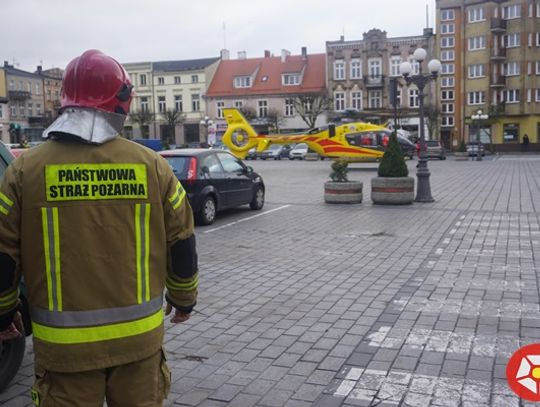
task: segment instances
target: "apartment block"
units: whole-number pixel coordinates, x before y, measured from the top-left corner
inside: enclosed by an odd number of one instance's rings
[[[399,71],[400,64],[405,61],[411,62],[414,74],[419,73],[420,64],[411,56],[419,46],[427,51],[427,58],[422,63],[423,72],[427,72],[427,62],[434,57],[434,38],[432,29],[424,29],[424,35],[404,37],[388,37],[386,32],[379,29],[373,29],[363,34],[362,40],[345,40],[343,36],[337,41],[326,41],[326,53],[327,89],[330,97],[333,101],[332,120],[348,118],[383,124],[393,119],[394,113],[398,115],[398,126],[416,133],[419,131],[419,92],[415,85],[407,86]],[[424,88],[426,109],[435,104],[433,97],[436,86],[432,83]],[[393,79],[398,82],[396,111],[391,101],[389,90]],[[437,131],[430,134],[426,131],[426,138],[438,138]]]
[[[529,136],[531,143],[530,148],[540,150],[539,138],[540,132],[540,2],[536,0],[495,1],[461,0],[437,0],[437,54],[444,65],[438,90],[442,115],[441,126],[441,138],[454,147],[461,141],[480,141],[489,145],[495,151],[513,151],[518,150],[525,134]],[[478,119],[478,115],[488,115],[487,119]]]

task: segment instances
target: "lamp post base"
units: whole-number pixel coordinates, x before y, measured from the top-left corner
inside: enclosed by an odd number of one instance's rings
[[[430,173],[427,167],[427,163],[425,159],[420,159],[419,162],[417,172],[417,193],[415,198],[415,202],[434,202],[434,199],[431,194],[430,181]]]

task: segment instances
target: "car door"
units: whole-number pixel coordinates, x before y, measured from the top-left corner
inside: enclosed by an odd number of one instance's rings
[[[204,180],[204,184],[212,186],[218,198],[218,207],[221,209],[229,205],[228,200],[229,198],[227,193],[228,187],[228,178],[223,169],[220,161],[215,153],[211,153],[201,157],[199,165],[201,173],[200,177]]]
[[[228,153],[220,152],[217,155],[220,161],[224,171],[224,175],[226,179],[225,185],[227,197],[227,203],[228,207],[242,205],[251,202],[252,198],[252,182],[248,175],[247,167],[239,159]]]

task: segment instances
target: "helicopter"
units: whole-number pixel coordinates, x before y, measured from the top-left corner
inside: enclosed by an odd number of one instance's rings
[[[322,157],[341,159],[348,161],[373,161],[381,158],[389,141],[391,130],[383,126],[361,122],[354,122],[337,125],[332,124],[325,126],[311,129],[304,133],[296,134],[277,134],[259,135],[239,110],[234,108],[224,108],[223,113],[228,126],[221,140],[236,157],[243,159],[247,156],[249,150],[255,147],[257,152],[262,152],[272,144],[306,143],[310,149],[317,153]]]

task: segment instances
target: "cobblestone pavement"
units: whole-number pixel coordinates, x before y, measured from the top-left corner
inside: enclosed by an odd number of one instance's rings
[[[267,204],[262,212],[253,212],[246,208],[225,212],[213,226],[197,228],[200,263],[200,296],[197,312],[188,323],[172,326],[167,322],[166,347],[174,378],[167,406],[465,406],[525,406],[506,385],[505,368],[510,355],[521,345],[540,341],[539,283],[540,251],[540,156],[508,155],[480,162],[430,161],[432,191],[436,202],[397,207],[371,205],[369,194],[370,180],[375,174],[375,164],[353,164],[349,176],[364,182],[364,203],[357,205],[328,205],[323,203],[323,182],[328,179],[329,162],[250,162],[264,177],[267,184]],[[32,349],[30,344],[24,365],[11,386],[0,397],[0,402],[10,406],[29,405],[28,388],[33,379]],[[408,164],[414,177],[414,161]]]

